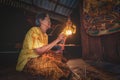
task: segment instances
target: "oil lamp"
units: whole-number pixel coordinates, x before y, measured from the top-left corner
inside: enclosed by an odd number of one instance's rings
[[[72,22],[69,16],[68,19],[66,23],[65,22],[65,27],[62,32],[62,33],[66,35],[66,37],[67,37],[76,33],[76,27]],[[62,40],[61,43],[65,45],[65,43],[66,39],[64,40]]]
[[[69,36],[76,33],[76,27],[72,22],[70,18],[68,16],[68,19],[66,23],[65,22],[65,27],[61,33],[67,36],[66,37],[68,37]],[[62,50],[64,50],[65,42],[66,42],[66,38],[65,39],[61,41],[57,47],[58,49],[58,47]]]
[[[76,33],[76,27],[72,22],[70,18],[68,16],[68,19],[66,23],[65,22],[65,27],[62,32],[63,33],[67,36],[69,36]]]

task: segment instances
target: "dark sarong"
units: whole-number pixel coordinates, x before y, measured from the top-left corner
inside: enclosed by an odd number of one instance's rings
[[[67,64],[63,62],[64,58],[61,53],[57,53],[57,54],[52,51],[47,51],[49,52],[46,52],[42,55],[36,58],[34,58],[30,59],[24,68],[23,72],[24,71],[25,72],[30,73],[34,75],[41,75],[47,77],[45,78],[49,78],[53,80],[59,80],[59,78],[64,77],[68,77],[68,76],[70,73],[69,67],[66,65]]]

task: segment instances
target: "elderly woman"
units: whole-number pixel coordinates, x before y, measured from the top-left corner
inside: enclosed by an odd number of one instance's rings
[[[70,71],[67,65],[65,64],[67,63],[61,62],[64,60],[62,60],[63,58],[60,51],[55,52],[51,51],[51,47],[52,48],[61,41],[65,39],[65,35],[64,34],[60,34],[57,38],[57,39],[52,42],[48,44],[48,34],[47,36],[46,31],[50,28],[51,24],[50,19],[48,14],[44,13],[39,13],[41,14],[37,15],[36,20],[36,24],[37,26],[32,27],[27,33],[24,40],[23,47],[21,51],[19,56],[18,61],[16,68],[17,71],[21,71],[30,73],[34,75],[41,75],[47,77],[45,78],[50,78],[52,80],[60,80],[61,77],[63,77],[67,78],[70,73]]]

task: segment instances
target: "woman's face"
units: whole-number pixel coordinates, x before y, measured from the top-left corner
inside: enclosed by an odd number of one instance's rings
[[[40,23],[42,27],[43,25],[46,29],[46,30],[50,28],[51,26],[51,22],[48,14],[44,19],[45,20],[40,20]]]

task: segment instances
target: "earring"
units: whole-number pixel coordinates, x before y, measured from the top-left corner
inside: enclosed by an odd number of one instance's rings
[[[40,26],[40,24],[39,19],[36,19],[35,24],[36,22],[36,26]]]

